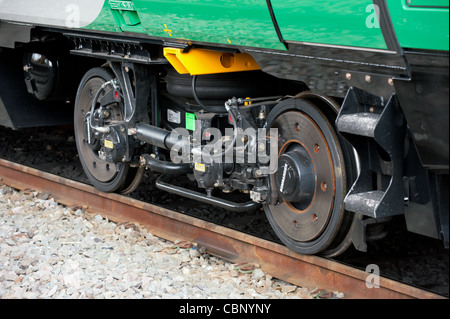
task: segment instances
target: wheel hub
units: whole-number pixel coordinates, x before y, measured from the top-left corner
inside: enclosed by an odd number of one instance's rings
[[[297,143],[293,143],[290,151],[283,154],[279,157],[278,164],[278,168],[275,179],[279,195],[284,201],[294,203],[300,209],[304,209],[309,206],[313,198],[315,190],[315,182],[314,169],[312,165],[311,160],[305,149]]]

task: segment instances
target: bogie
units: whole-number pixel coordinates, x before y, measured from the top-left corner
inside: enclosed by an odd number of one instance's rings
[[[18,82],[6,60],[0,62],[7,72],[0,73],[0,124],[17,128],[38,123],[19,123],[14,117],[28,108],[13,105],[14,98],[31,92],[34,109],[62,99],[69,107],[74,100],[74,128],[78,153],[84,170],[91,183],[101,191],[127,193],[137,188],[147,168],[158,174],[156,187],[178,195],[239,212],[263,207],[273,230],[289,248],[300,253],[336,256],[353,244],[359,250],[366,250],[368,239],[382,237],[368,230],[371,226],[388,222],[392,216],[404,214],[408,228],[415,232],[442,239],[448,247],[448,198],[440,189],[448,190],[448,28],[440,25],[448,16],[448,7],[424,8],[409,4],[406,9],[382,2],[375,6],[369,1],[360,11],[359,5],[345,1],[318,9],[312,1],[290,8],[278,1],[255,4],[227,1],[213,6],[204,1],[195,6],[200,12],[183,12],[180,19],[158,25],[161,18],[177,16],[177,10],[194,8],[186,2],[178,8],[170,6],[171,1],[93,1],[82,7],[82,1],[64,1],[56,5],[53,18],[44,10],[52,5],[37,4],[31,0],[21,13],[10,3],[0,1],[0,46],[24,56],[22,69],[18,68],[22,90],[12,91]],[[187,176],[193,187],[183,188],[169,183],[171,175]],[[247,201],[236,202],[221,196],[233,192],[244,194]],[[242,14],[232,18],[225,10],[232,3]],[[307,23],[315,14],[322,18],[313,24]],[[346,26],[340,22],[343,16],[352,17]],[[420,35],[411,36],[406,30],[416,30]],[[371,22],[361,27],[357,21]],[[429,28],[419,27],[426,22]]]

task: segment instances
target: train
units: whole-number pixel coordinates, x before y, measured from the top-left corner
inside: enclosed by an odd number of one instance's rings
[[[336,257],[352,245],[359,251],[367,251],[367,243],[383,237],[383,227],[402,214],[408,231],[441,240],[448,249],[449,233],[448,175],[449,171],[449,2],[444,0],[364,0],[360,1],[298,0],[0,0],[0,125],[16,129],[69,123],[73,125],[79,158],[90,183],[100,191],[129,194],[141,183],[146,168],[157,174],[156,187],[171,193],[235,212],[263,209],[274,232],[288,248],[298,253]]]

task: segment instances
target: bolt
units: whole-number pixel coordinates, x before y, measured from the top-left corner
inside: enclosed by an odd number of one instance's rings
[[[146,165],[146,161],[144,157],[142,156],[140,156],[139,161],[140,166],[145,166]]]
[[[391,86],[395,85],[394,84],[394,82],[392,78],[388,78],[388,84]]]
[[[266,147],[265,148],[265,144],[261,142],[262,143],[258,143],[258,149],[260,152],[264,151]]]
[[[263,120],[266,118],[265,115],[265,114],[264,110],[260,110],[258,117],[258,119]]]
[[[349,80],[350,80],[352,76],[351,73],[346,73],[346,79]]]
[[[365,77],[365,81],[369,83],[371,82],[371,76],[370,75],[366,75]]]

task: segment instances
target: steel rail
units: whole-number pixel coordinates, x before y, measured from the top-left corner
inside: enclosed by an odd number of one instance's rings
[[[281,245],[183,214],[117,194],[104,193],[91,186],[21,165],[0,159],[0,175],[3,183],[17,189],[31,189],[50,193],[55,200],[62,204],[69,206],[85,206],[89,212],[106,216],[112,221],[137,223],[145,227],[154,235],[171,241],[178,240],[186,240],[206,247],[208,253],[235,263],[242,262],[256,263],[260,265],[262,270],[276,278],[304,287],[310,288],[317,287],[331,291],[343,291],[346,298],[365,299],[446,299],[439,295],[381,277],[379,288],[367,288],[366,281],[369,274],[361,270],[319,257],[298,254]]]

